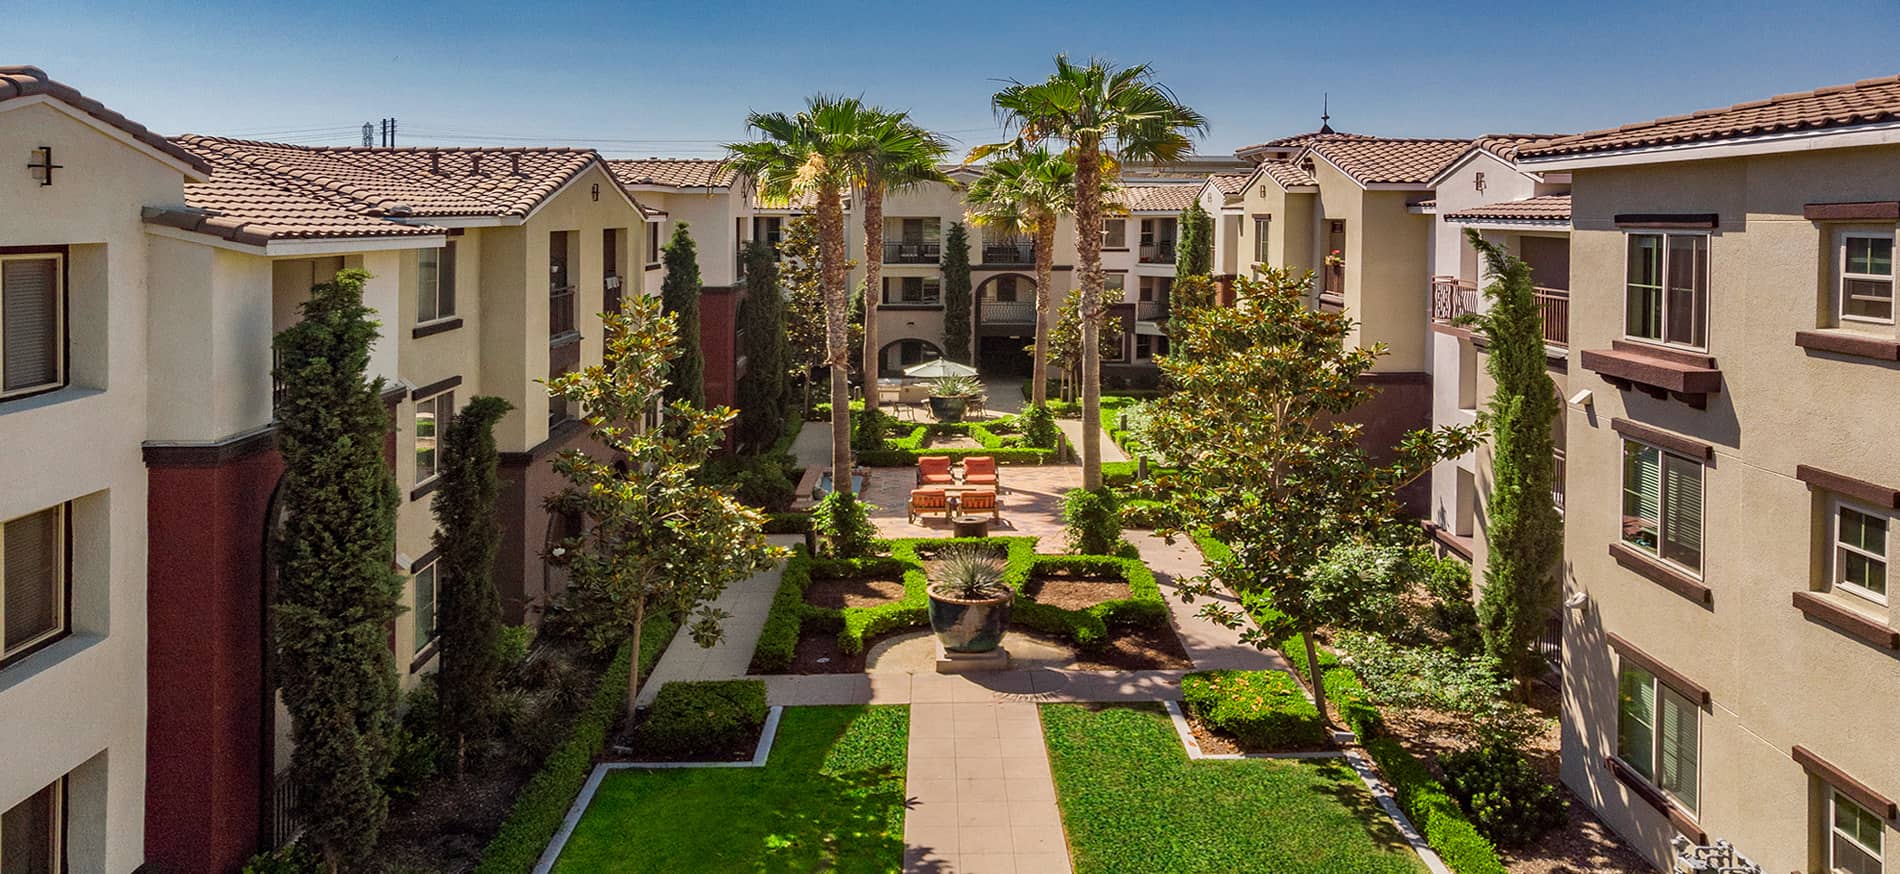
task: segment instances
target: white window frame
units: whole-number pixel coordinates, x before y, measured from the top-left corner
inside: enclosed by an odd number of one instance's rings
[[[1269,237],[1271,225],[1271,215],[1257,215],[1252,217],[1254,240],[1253,263],[1263,265],[1268,263]]]
[[[1706,566],[1708,557],[1707,520],[1708,496],[1707,463],[1634,438],[1622,437],[1625,452],[1628,445],[1638,445],[1658,452],[1657,545],[1654,551],[1645,550],[1624,537],[1620,530],[1617,535],[1618,542],[1698,579],[1703,577],[1703,567],[1692,568],[1663,555],[1663,544],[1667,542],[1667,533],[1664,529],[1668,499],[1667,468],[1664,458],[1671,456],[1695,465],[1699,472],[1699,481],[1702,493],[1697,523],[1700,543],[1700,565]],[[1628,466],[1624,466],[1620,479],[1619,501],[1617,518],[1620,527],[1623,516],[1621,509],[1621,499],[1629,490],[1630,485],[1626,480]],[[1619,465],[1624,461],[1620,452]]]
[[[0,522],[0,666],[4,666],[68,634],[71,628],[69,606],[71,596],[72,574],[68,557],[70,550],[68,542],[71,534],[71,503],[64,503],[54,507],[44,508]],[[54,567],[57,581],[54,603],[55,622],[52,628],[22,642],[4,641],[4,612],[6,584],[5,575],[5,546],[4,529],[6,524],[46,511],[52,511],[56,514]]]
[[[1123,251],[1129,248],[1127,240],[1127,218],[1103,218],[1103,249],[1115,251]],[[1120,242],[1111,242],[1110,231],[1110,226],[1120,226]]]
[[[35,793],[52,790],[52,802],[50,810],[50,856],[51,870],[55,872],[63,872],[67,870],[67,844],[66,809],[68,789],[66,777],[62,777]],[[0,811],[0,815],[4,814],[10,811]],[[4,839],[4,835],[0,835],[0,840]]]
[[[1894,310],[1900,303],[1895,297],[1900,295],[1900,276],[1890,273],[1886,275],[1849,273],[1847,269],[1847,242],[1852,239],[1883,240],[1895,245],[1890,250],[1890,265],[1893,257],[1900,254],[1900,243],[1892,231],[1857,230],[1837,232],[1835,242],[1835,290],[1834,299],[1835,315],[1839,321],[1873,325],[1895,325]],[[1849,315],[1847,308],[1847,282],[1853,279],[1888,282],[1890,292],[1888,299],[1889,317],[1884,319]]]
[[[455,390],[451,388],[414,401],[412,405],[412,442],[418,443],[424,439],[421,433],[422,409],[424,405],[430,405],[432,434],[429,438],[433,443],[431,447],[432,454],[431,471],[425,476],[420,464],[420,448],[412,444],[412,451],[416,456],[415,485],[420,486],[441,476],[443,466],[442,443],[447,422],[454,414],[452,398]],[[440,408],[440,401],[449,400],[451,408],[446,414]]]
[[[1829,786],[1827,790],[1829,798],[1825,813],[1826,838],[1825,843],[1826,871],[1837,871],[1835,852],[1837,840],[1844,839],[1853,846],[1868,854],[1884,872],[1884,841],[1885,823],[1879,815],[1847,797],[1836,788]],[[1837,809],[1842,802],[1875,820],[1880,830],[1876,836],[1883,846],[1868,847],[1855,836],[1842,831],[1838,826]]]
[[[418,308],[417,313],[417,325],[427,325],[455,318],[457,314],[453,310],[453,306],[447,313],[443,310],[441,288],[442,265],[444,261],[453,257],[454,242],[446,242],[443,247],[418,250],[416,299]],[[421,305],[423,297],[423,259],[431,256],[436,259],[436,267],[434,275],[435,286],[427,292],[434,305],[434,315],[424,319]]]
[[[9,390],[0,389],[0,401],[59,389],[66,386],[69,380],[68,342],[70,334],[68,321],[66,285],[66,256],[65,252],[47,251],[0,254],[0,265],[10,261],[50,260],[54,262],[55,350],[55,379],[51,382]],[[0,329],[0,362],[4,362],[5,331]],[[0,321],[4,321],[4,313],[0,311]],[[5,375],[0,369],[0,377]]]
[[[1616,758],[1674,804],[1693,816],[1699,815],[1700,783],[1703,761],[1701,743],[1704,734],[1701,722],[1702,709],[1693,698],[1669,686],[1657,672],[1620,655],[1616,667],[1616,680],[1619,697],[1617,719],[1617,739]],[[1687,703],[1696,720],[1696,747],[1693,758],[1695,765],[1695,805],[1686,804],[1675,792],[1665,787],[1660,777],[1662,759],[1664,723],[1662,712],[1665,692]],[[1648,721],[1651,734],[1649,748],[1651,761],[1641,768],[1625,758],[1621,749],[1623,717],[1621,699],[1622,674],[1632,666],[1650,677],[1652,707]]]
[[[1622,306],[1622,338],[1628,341],[1669,348],[1708,352],[1713,337],[1714,267],[1713,234],[1707,231],[1695,230],[1682,230],[1632,229],[1625,232],[1623,243],[1624,262],[1621,283],[1624,287]],[[1667,340],[1669,318],[1671,314],[1669,299],[1669,240],[1673,237],[1701,237],[1705,239],[1704,249],[1707,254],[1707,287],[1702,323],[1704,343],[1700,345]],[[1629,333],[1629,303],[1628,298],[1629,276],[1630,238],[1636,236],[1654,236],[1662,239],[1659,292],[1661,296],[1661,307],[1659,311],[1659,338],[1640,337]]]
[[[416,621],[411,627],[416,639],[413,644],[414,654],[420,654],[440,636],[440,589],[442,582],[442,576],[440,570],[440,558],[435,558],[412,570],[411,575],[414,582],[415,602],[412,612]],[[429,617],[430,621],[429,634],[425,637],[420,626],[421,608],[422,604],[420,582],[424,571],[432,574]]]
[[[1843,550],[1853,552],[1881,564],[1891,578],[1891,548],[1895,518],[1890,514],[1859,503],[1838,498],[1831,503],[1829,535],[1830,545],[1828,556],[1831,584],[1833,588],[1883,606],[1889,603],[1888,594],[1876,592],[1844,580],[1844,563],[1841,559]],[[1885,521],[1887,532],[1883,555],[1875,555],[1862,548],[1846,544],[1841,537],[1841,517],[1843,509]]]

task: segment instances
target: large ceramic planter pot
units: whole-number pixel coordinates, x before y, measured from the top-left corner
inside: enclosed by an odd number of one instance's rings
[[[930,396],[928,400],[934,417],[941,422],[959,422],[963,420],[968,398],[960,397]]]
[[[928,613],[932,628],[946,651],[957,653],[983,653],[995,650],[1002,642],[1007,626],[1014,594],[1007,591],[991,598],[968,600],[931,591],[929,595]]]

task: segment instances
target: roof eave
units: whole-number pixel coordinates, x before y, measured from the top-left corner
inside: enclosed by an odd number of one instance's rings
[[[1831,149],[1900,144],[1900,120],[1878,123],[1674,144],[1635,147],[1582,153],[1520,154],[1519,162],[1545,172],[1705,160]]]

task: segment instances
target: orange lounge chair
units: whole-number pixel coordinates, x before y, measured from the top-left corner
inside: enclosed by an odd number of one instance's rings
[[[1000,503],[994,489],[975,489],[963,491],[960,496],[959,508],[961,513],[968,514],[976,513],[987,510],[992,513],[992,519],[1000,521]]]
[[[964,471],[963,484],[968,485],[987,485],[993,487],[999,486],[997,465],[994,458],[989,456],[973,456],[964,458]]]
[[[953,485],[955,481],[951,471],[952,460],[947,456],[927,456],[918,458],[917,477],[917,486],[937,486]]]
[[[922,517],[934,512],[942,512],[947,518],[949,510],[945,488],[939,487],[924,487],[911,490],[908,517],[908,522],[914,524]]]

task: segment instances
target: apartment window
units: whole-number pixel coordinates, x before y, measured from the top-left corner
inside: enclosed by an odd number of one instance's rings
[[[1138,334],[1135,338],[1135,359],[1144,361],[1149,360],[1156,356],[1165,356],[1168,351],[1168,338],[1144,334]]]
[[[415,601],[413,613],[415,651],[419,653],[435,640],[437,635],[438,589],[438,560],[432,560],[414,572],[415,590]]]
[[[450,241],[442,249],[420,249],[418,263],[418,323],[453,317],[456,313],[455,288],[455,243]]]
[[[1127,240],[1127,222],[1123,219],[1105,219],[1103,223],[1103,249],[1126,249],[1128,245]]]
[[[935,305],[941,302],[941,280],[935,277],[887,277],[882,278],[884,289],[884,302],[896,304]]]
[[[415,480],[418,485],[432,479],[441,472],[442,460],[438,446],[439,433],[446,428],[454,410],[453,400],[454,392],[448,391],[415,402],[415,416],[414,434],[416,467]]]
[[[1018,282],[1016,277],[1006,275],[997,278],[994,284],[993,295],[996,302],[1003,303],[1016,302],[1018,298]]]
[[[1883,604],[1887,603],[1887,545],[1889,518],[1842,502],[1835,507],[1833,542],[1834,585],[1844,591]]]
[[[1674,234],[1644,233],[1627,235],[1626,332],[1629,337],[1667,344],[1706,348],[1708,296],[1708,236],[1700,234]]]
[[[661,222],[647,222],[645,226],[647,263],[650,266],[659,264],[662,260],[661,241]]]
[[[622,305],[622,290],[624,282],[620,266],[621,256],[621,245],[625,237],[626,228],[611,228],[603,230],[603,307],[605,312],[619,312]]]
[[[752,221],[753,225],[753,239],[768,244],[776,254],[783,237],[784,218],[775,216],[767,217],[754,217]]]
[[[8,874],[62,874],[66,870],[65,849],[65,787],[63,779],[46,787],[0,815],[0,870]]]
[[[1105,273],[1103,277],[1104,285],[1104,301],[1109,303],[1120,302],[1125,296],[1126,273]]]
[[[59,387],[65,383],[66,332],[63,287],[63,258],[55,253],[0,257],[0,398],[37,392]]]
[[[1701,573],[1703,506],[1703,465],[1698,461],[1675,455],[1636,441],[1624,441],[1622,541],[1697,574]]]
[[[1171,277],[1142,276],[1139,280],[1139,300],[1146,302],[1165,301],[1175,280]]]
[[[1830,790],[1827,870],[1839,874],[1881,874],[1882,870],[1884,824],[1880,817],[1838,791]]]
[[[1894,238],[1893,234],[1847,233],[1841,236],[1838,248],[1838,304],[1840,318],[1845,321],[1891,324],[1894,320]]]
[[[69,505],[61,505],[0,523],[0,666],[64,635],[69,628],[67,612],[70,587],[70,569],[67,557]]]
[[[1268,262],[1270,217],[1256,217],[1253,221],[1254,246],[1253,259],[1256,263],[1264,264]]]
[[[1619,674],[1619,719],[1617,756],[1627,765],[1692,814],[1698,809],[1699,706],[1661,681],[1644,668],[1624,661]]]

